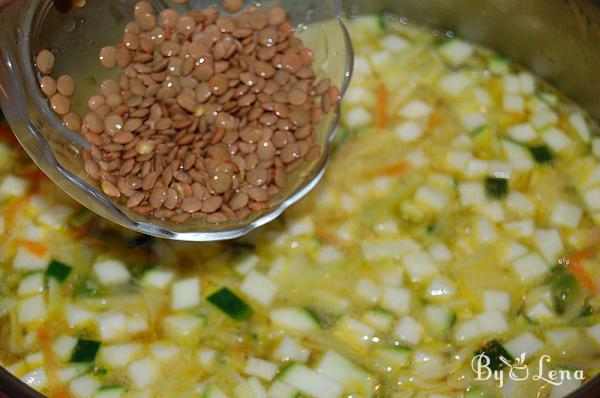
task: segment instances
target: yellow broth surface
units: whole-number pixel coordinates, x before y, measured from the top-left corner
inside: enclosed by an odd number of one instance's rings
[[[374,397],[563,397],[591,379],[600,370],[600,262],[597,251],[600,238],[600,141],[597,128],[581,109],[536,78],[498,55],[455,38],[437,37],[428,30],[379,17],[362,17],[348,23],[357,50],[354,79],[345,98],[343,120],[326,177],[317,190],[274,223],[242,240],[217,244],[190,244],[162,241],[117,230],[64,197],[13,144],[4,139],[0,145],[0,363],[16,376],[49,397],[94,398],[199,397],[211,398]]]

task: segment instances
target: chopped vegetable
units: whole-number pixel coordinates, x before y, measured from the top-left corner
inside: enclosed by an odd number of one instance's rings
[[[73,214],[69,217],[68,222],[69,226],[75,229],[81,229],[89,225],[91,221],[93,221],[94,217],[94,213],[87,209],[81,209]]]
[[[46,304],[43,295],[37,294],[23,300],[18,303],[17,310],[18,321],[22,324],[32,325],[37,325],[46,320],[48,312]]]
[[[506,57],[499,55],[493,55],[490,60],[489,68],[491,72],[498,75],[502,75],[510,72],[510,60]]]
[[[569,272],[565,272],[558,275],[551,286],[552,300],[553,306],[557,313],[562,314],[564,313],[567,307],[573,300],[577,293],[577,282],[575,276]]]
[[[452,38],[447,40],[437,47],[444,60],[447,61],[453,68],[462,64],[470,57],[473,52],[473,46],[459,39]]]
[[[43,274],[39,271],[34,271],[24,275],[22,278],[18,288],[17,293],[20,296],[27,296],[44,292],[44,281]]]
[[[513,358],[499,341],[495,340],[492,340],[487,343],[479,350],[475,354],[475,356],[484,355],[489,359],[489,368],[493,370],[498,370],[502,369],[506,365],[503,361],[511,362],[514,360]]]
[[[255,271],[249,271],[240,287],[241,291],[251,298],[266,306],[271,304],[277,292],[278,287],[271,279]]]
[[[544,145],[541,145],[537,146],[533,146],[529,148],[530,151],[534,159],[537,163],[547,163],[552,161],[553,160],[553,156],[548,146]]]
[[[127,373],[134,387],[141,390],[146,388],[155,383],[159,375],[159,369],[157,364],[151,359],[147,358],[143,358],[132,363],[127,367]]]
[[[96,297],[100,292],[100,288],[95,282],[90,279],[86,278],[75,288],[74,293],[75,297]]]
[[[505,155],[508,161],[516,171],[523,172],[531,170],[535,167],[531,154],[527,147],[515,141],[508,139],[502,139],[501,142]]]
[[[142,274],[141,279],[141,283],[146,286],[160,290],[164,290],[170,285],[173,280],[175,276],[175,272],[165,269],[152,268],[147,270]]]
[[[558,104],[558,100],[557,96],[549,93],[540,91],[536,93],[537,98],[538,98],[542,101],[548,105],[552,107],[556,106]]]
[[[251,357],[246,361],[246,366],[244,372],[245,374],[256,376],[264,380],[270,381],[274,379],[278,369],[277,365],[271,362],[259,358]]]
[[[347,390],[354,391],[360,395],[367,394],[372,390],[372,376],[366,371],[335,351],[329,350],[323,356],[317,366],[318,372],[340,383],[345,386]]]
[[[597,255],[597,251],[589,249],[591,250],[584,250],[576,253],[566,259],[566,263],[571,271],[588,290],[592,295],[596,295],[596,286],[594,281],[584,268],[583,263],[586,260]]]
[[[154,239],[152,236],[146,235],[140,235],[135,237],[127,239],[125,243],[125,245],[129,248],[145,248],[152,247],[153,243],[154,243]]]
[[[175,282],[172,286],[171,291],[171,305],[174,311],[195,307],[200,304],[201,300],[200,291],[200,282],[198,278],[192,277]]]
[[[378,345],[375,349],[374,353],[378,359],[386,366],[390,366],[392,369],[396,369],[408,367],[411,361],[412,352],[411,348],[407,347],[392,345]]]
[[[207,300],[216,306],[234,320],[245,320],[252,316],[253,312],[251,307],[243,301],[228,288],[224,287],[208,297]]]
[[[49,265],[47,269],[45,274],[47,278],[52,278],[60,282],[64,282],[72,272],[72,267],[69,266],[61,262],[56,260],[52,260]]]
[[[256,249],[256,245],[250,243],[237,240],[234,241],[223,243],[224,250],[233,254],[240,254],[253,253]]]
[[[124,394],[126,390],[125,387],[121,386],[105,386],[107,387],[102,387],[98,389],[94,397],[95,398],[121,398]]]
[[[124,284],[128,282],[130,278],[130,274],[129,271],[123,262],[113,259],[108,259],[106,260],[96,262],[93,266],[93,271],[95,276],[100,283],[105,286],[115,286]]]
[[[278,380],[276,380],[271,386],[268,392],[268,398],[298,398],[299,394],[298,390]]]
[[[431,328],[431,330],[439,336],[443,337],[452,327],[456,321],[456,314],[448,308],[440,306],[430,305],[425,308],[425,315],[427,326]]]
[[[292,364],[282,372],[281,377],[282,381],[299,390],[303,393],[309,396],[317,396],[321,398],[336,398],[340,396],[344,390],[343,386],[338,382],[303,365],[297,364]]]
[[[530,332],[525,332],[514,338],[506,342],[504,346],[507,352],[514,358],[521,357],[519,356],[524,355],[528,358],[532,357],[541,350],[544,346],[544,342]]]
[[[101,345],[102,344],[98,341],[83,339],[79,339],[74,349],[70,359],[70,363],[86,363],[94,361],[99,350]]]
[[[310,355],[310,351],[302,346],[300,342],[295,339],[285,336],[281,341],[279,345],[274,353],[274,357],[284,362],[291,361],[302,362],[302,363],[307,361]]]
[[[489,198],[499,199],[505,198],[508,194],[509,189],[509,185],[508,180],[504,178],[490,177],[486,177],[485,182],[485,187],[486,193]]]
[[[318,330],[321,328],[318,318],[309,310],[305,308],[285,308],[281,309],[273,310],[270,315],[271,320],[275,325],[283,327],[287,329],[303,332]]]
[[[578,315],[578,317],[582,318],[587,317],[593,314],[594,313],[594,309],[590,306],[588,305],[586,305],[582,307]]]
[[[214,385],[209,385],[206,389],[202,397],[205,398],[228,398],[228,396],[218,387]]]
[[[382,31],[386,30],[386,11],[380,11],[376,16],[377,25]]]
[[[192,346],[197,344],[200,339],[202,329],[206,322],[203,318],[187,314],[183,314],[179,315],[172,315],[168,316],[162,320],[163,329],[166,336],[173,341],[177,341],[178,343]]]

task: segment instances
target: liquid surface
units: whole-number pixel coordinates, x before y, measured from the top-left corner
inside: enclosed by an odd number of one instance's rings
[[[458,40],[435,37],[427,30],[372,16],[349,22],[357,52],[354,80],[345,100],[344,123],[327,176],[317,190],[275,223],[243,240],[218,245],[173,243],[130,234],[113,228],[63,197],[24,157],[5,142],[1,145],[0,361],[15,375],[50,397],[271,397],[563,397],[600,371],[599,261],[596,252],[600,238],[600,141],[593,135],[598,132],[583,111],[542,82],[493,53]],[[507,374],[501,389],[497,380],[478,381],[472,368],[473,358]],[[563,380],[557,387],[535,377],[541,356],[550,355],[543,372],[559,371]],[[521,381],[509,380],[505,361],[520,369],[529,366],[530,376]]]

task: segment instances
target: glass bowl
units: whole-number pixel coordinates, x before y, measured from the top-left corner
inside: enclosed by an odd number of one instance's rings
[[[67,130],[51,110],[38,85],[38,76],[33,64],[34,57],[42,49],[51,49],[57,57],[53,75],[70,74],[77,83],[77,90],[72,100],[74,109],[81,115],[86,113],[86,99],[96,92],[101,81],[115,76],[118,71],[102,69],[97,58],[101,47],[119,42],[125,24],[132,19],[135,1],[89,1],[82,7],[73,7],[67,12],[59,12],[51,0],[17,0],[0,13],[0,54],[2,61],[0,68],[0,104],[19,141],[34,161],[55,183],[74,199],[103,217],[132,230],[163,238],[192,241],[209,241],[231,239],[241,236],[275,219],[287,208],[304,196],[317,184],[325,170],[331,143],[337,128],[340,110],[339,106],[324,117],[317,127],[315,143],[323,147],[322,155],[311,162],[306,162],[296,171],[289,175],[289,184],[271,201],[268,210],[252,213],[248,219],[214,224],[201,219],[192,219],[184,223],[160,220],[136,214],[124,205],[112,201],[99,190],[97,183],[86,175],[79,153],[90,146],[82,135]],[[283,7],[296,27],[296,32],[314,52],[317,79],[328,77],[344,93],[350,81],[353,56],[350,38],[341,20],[341,6],[339,0],[266,0],[246,2],[245,7],[259,7],[267,10],[276,6]],[[166,1],[152,0],[157,10],[169,7],[176,9],[218,7],[221,1],[190,0],[185,7]]]

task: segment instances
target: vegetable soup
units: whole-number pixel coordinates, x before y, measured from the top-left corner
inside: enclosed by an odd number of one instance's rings
[[[210,398],[465,397],[563,397],[600,371],[600,257],[600,140],[597,127],[584,111],[536,77],[493,52],[392,18],[371,15],[347,22],[356,48],[354,79],[344,101],[343,119],[327,174],[317,190],[273,223],[241,240],[216,244],[192,244],[164,241],[125,232],[101,220],[63,196],[9,140],[0,143],[0,318],[0,362],[14,375],[49,397],[100,398],[200,397]],[[474,367],[507,375],[502,381],[478,376]],[[536,377],[541,362],[545,378],[558,374],[562,381],[554,385]],[[530,367],[530,377],[515,381],[507,373]]]

